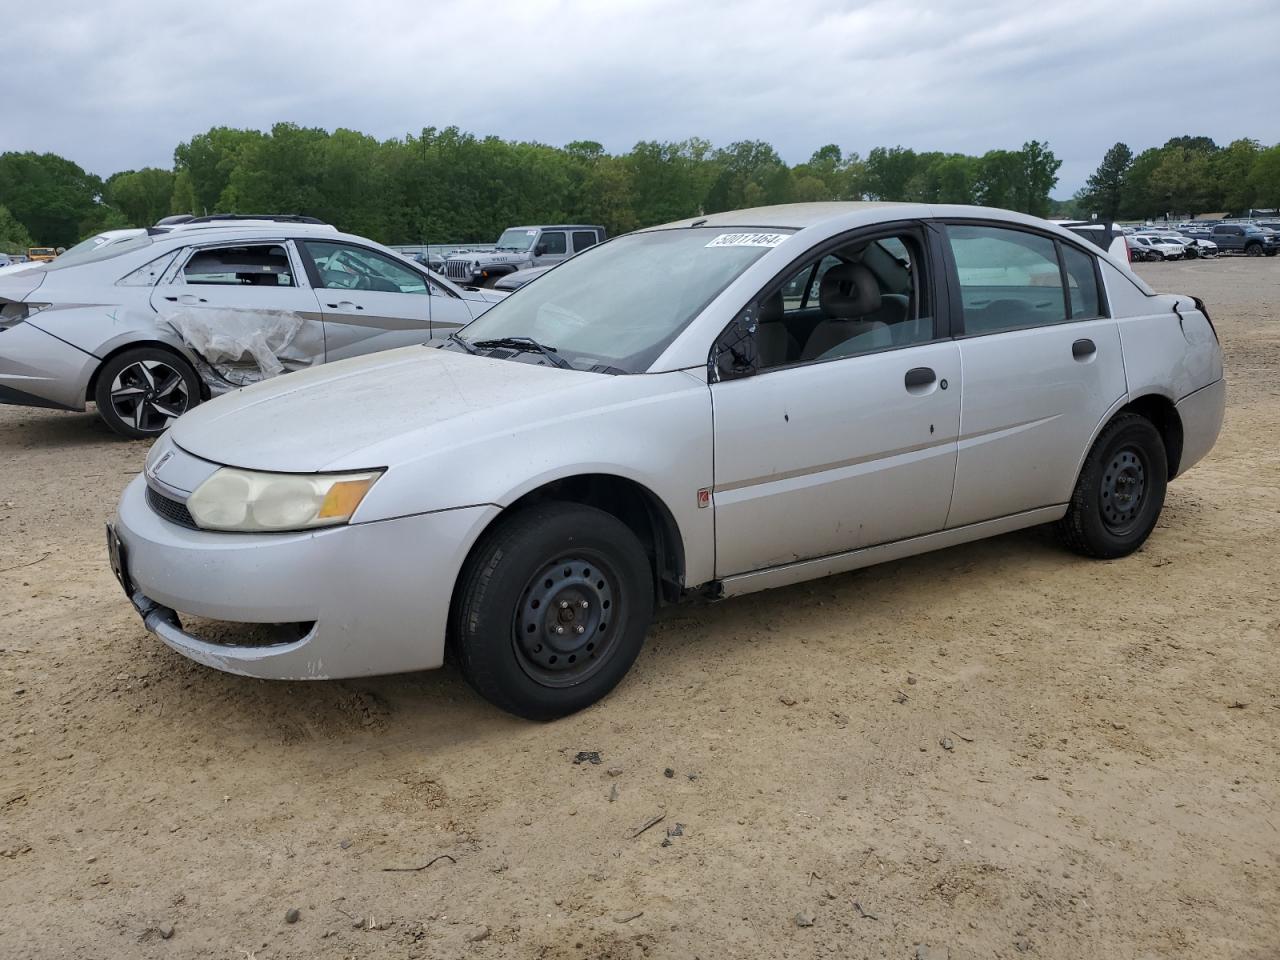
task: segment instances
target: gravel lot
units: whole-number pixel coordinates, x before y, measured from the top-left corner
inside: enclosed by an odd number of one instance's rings
[[[271,683],[220,675],[170,653],[142,629],[105,565],[103,523],[146,448],[113,438],[93,416],[0,407],[0,916],[0,955],[18,957],[473,957],[604,958],[847,957],[1280,958],[1280,659],[1280,322],[1280,258],[1141,266],[1155,287],[1203,296],[1227,349],[1229,420],[1213,456],[1172,485],[1161,524],[1140,554],[1109,564],[1074,558],[1037,530],[723,604],[674,610],[660,622],[627,682],[600,706],[541,727],[504,716],[475,698],[454,670],[361,682]],[[577,751],[600,751],[601,764],[573,763]],[[666,819],[632,839],[632,832],[660,813]]]

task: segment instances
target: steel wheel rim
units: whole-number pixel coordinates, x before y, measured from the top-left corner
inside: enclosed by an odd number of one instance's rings
[[[623,608],[619,580],[607,560],[597,552],[580,549],[545,564],[527,583],[513,617],[512,634],[513,650],[523,671],[540,685],[551,687],[567,687],[580,683],[599,671],[615,652]]]
[[[113,411],[120,420],[140,431],[155,432],[162,430],[171,422],[187,410],[190,400],[186,381],[179,371],[165,361],[141,360],[130,364],[121,369],[112,382],[109,394]]]
[[[1138,447],[1124,446],[1114,452],[1103,472],[1100,493],[1100,506],[1104,525],[1114,534],[1123,536],[1131,532],[1141,520],[1147,500],[1147,480],[1148,466],[1145,455]]]

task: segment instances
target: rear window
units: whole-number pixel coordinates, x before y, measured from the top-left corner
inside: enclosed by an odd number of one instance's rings
[[[70,248],[55,260],[46,265],[46,270],[57,270],[69,267],[108,259],[149,246],[152,242],[152,238],[143,228],[133,231],[95,235]]]
[[[597,243],[598,239],[595,231],[576,231],[572,233],[573,244],[575,252],[579,252]]]

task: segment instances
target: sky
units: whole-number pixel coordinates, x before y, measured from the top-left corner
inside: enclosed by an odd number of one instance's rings
[[[279,120],[332,129],[345,126],[384,139],[451,124],[480,135],[555,144],[586,138],[622,153],[639,141],[702,137],[717,145],[747,139],[768,141],[792,165],[828,142],[864,155],[875,145],[974,153],[1046,140],[1063,163],[1054,196],[1067,197],[1083,184],[1110,144],[1123,139],[1137,152],[1181,134],[1208,135],[1221,144],[1247,135],[1268,144],[1280,141],[1278,0],[1169,0],[1133,3],[1093,0],[489,0],[267,0],[197,3],[150,0],[63,0],[57,3],[5,3],[0,13],[4,52],[0,83],[0,149],[59,153],[100,175],[147,166],[171,166],[174,145],[216,125],[266,129]]]

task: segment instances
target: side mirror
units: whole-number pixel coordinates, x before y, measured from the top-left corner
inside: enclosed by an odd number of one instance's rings
[[[759,307],[753,302],[741,311],[717,338],[709,358],[709,379],[714,382],[735,379],[753,375],[760,368],[756,337]]]
[[[548,251],[545,243],[538,243],[534,249],[534,255],[539,256],[546,255]]]

